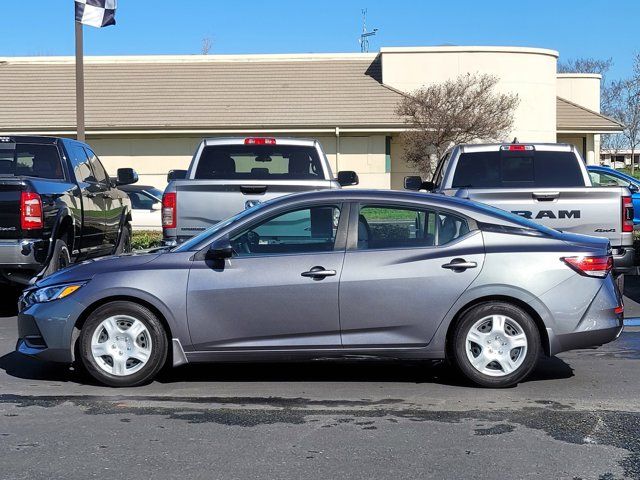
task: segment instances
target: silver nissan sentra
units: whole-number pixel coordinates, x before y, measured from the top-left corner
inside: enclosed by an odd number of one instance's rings
[[[150,381],[167,362],[175,366],[193,362],[294,360],[362,356],[404,359],[448,359],[469,379],[481,386],[502,387],[522,381],[533,369],[540,354],[552,355],[565,350],[602,345],[616,338],[622,330],[623,303],[611,275],[612,259],[607,239],[562,233],[486,205],[444,196],[392,191],[330,190],[281,197],[256,206],[222,222],[174,249],[88,261],[61,271],[28,288],[20,299],[18,352],[50,361],[79,363],[100,382],[112,386],[134,386]]]

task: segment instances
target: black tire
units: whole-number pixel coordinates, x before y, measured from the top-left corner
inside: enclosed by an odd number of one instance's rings
[[[168,343],[166,333],[160,321],[150,310],[143,306],[129,301],[114,301],[101,306],[91,313],[82,327],[79,339],[78,354],[82,365],[90,375],[103,384],[114,387],[127,387],[138,386],[150,382],[164,366],[168,352]],[[126,315],[142,322],[150,335],[151,352],[145,364],[138,370],[133,373],[120,376],[108,372],[98,364],[92,353],[92,338],[103,321],[117,315]],[[113,352],[117,356],[118,346]],[[111,343],[111,338],[104,343]]]
[[[54,244],[53,253],[50,261],[43,273],[43,277],[46,277],[70,265],[71,263],[71,257],[69,249],[65,241],[61,239],[57,239]]]
[[[463,314],[456,326],[453,334],[449,352],[454,364],[463,375],[479,386],[494,388],[502,388],[514,385],[526,378],[536,365],[541,351],[541,343],[539,331],[531,316],[518,307],[508,303],[495,301],[481,304],[472,308]],[[467,335],[473,326],[481,320],[492,315],[500,315],[508,317],[511,321],[516,323],[520,328],[526,337],[527,343],[524,359],[515,370],[507,374],[500,374],[500,369],[496,368],[501,363],[493,364],[497,374],[502,376],[494,376],[483,373],[473,366],[467,354]],[[485,345],[480,350],[486,347],[488,352],[492,351],[490,345]],[[488,332],[493,332],[493,322],[491,328]],[[516,349],[514,355],[519,354]],[[494,338],[489,337],[489,341]]]
[[[124,225],[121,233],[116,247],[114,253],[116,255],[120,255],[125,253],[129,253],[132,251],[131,238],[132,234],[131,233],[131,225],[128,223]]]

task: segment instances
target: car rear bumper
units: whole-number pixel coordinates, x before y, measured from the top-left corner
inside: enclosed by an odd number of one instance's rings
[[[635,273],[635,251],[633,247],[619,247],[613,249],[614,271],[617,274],[628,274]]]
[[[15,268],[38,269],[41,265],[41,258],[44,245],[42,240],[0,240],[0,268]]]
[[[575,327],[567,329],[566,324],[568,320],[556,319],[554,328],[546,328],[549,341],[549,349],[551,356],[568,350],[597,347],[614,340],[620,335],[623,329],[623,312],[616,313],[616,309],[622,305],[622,298],[610,274],[591,302]],[[598,281],[596,278],[588,280]]]

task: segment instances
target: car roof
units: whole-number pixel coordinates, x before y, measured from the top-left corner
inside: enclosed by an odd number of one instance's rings
[[[24,143],[53,144],[64,139],[59,137],[43,136],[17,135],[0,135],[0,138],[4,139],[8,138],[10,142],[20,143]]]
[[[558,143],[547,143],[525,142],[518,142],[516,143],[500,143],[478,144],[462,144],[457,146],[464,152],[470,153],[471,152],[476,152],[499,151],[502,146],[521,145],[533,146],[535,150],[542,151],[555,151],[570,152],[575,148],[572,144]]]
[[[316,139],[308,138],[278,137],[267,135],[245,135],[247,136],[225,137],[210,137],[203,140],[206,146],[221,145],[244,145],[247,138],[271,138],[275,139],[276,145],[289,145],[308,146],[313,147],[318,143]],[[254,145],[260,147],[274,147],[271,145]]]

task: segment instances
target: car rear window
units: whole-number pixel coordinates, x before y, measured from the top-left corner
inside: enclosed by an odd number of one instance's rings
[[[51,179],[63,179],[64,177],[60,156],[56,146],[51,144],[34,144],[9,143],[5,144],[0,144],[0,175],[9,176],[27,176]]]
[[[324,174],[317,150],[313,147],[309,146],[279,145],[212,145],[204,147],[194,175],[196,179],[255,179],[259,180],[268,179],[293,179],[298,180],[309,179],[324,179]]]
[[[491,152],[472,152],[460,154],[452,184],[452,188],[517,188],[540,187],[585,187],[585,182],[577,158],[573,152],[529,151],[522,152],[495,151]]]

